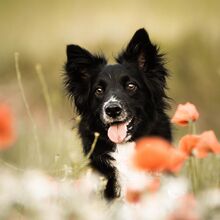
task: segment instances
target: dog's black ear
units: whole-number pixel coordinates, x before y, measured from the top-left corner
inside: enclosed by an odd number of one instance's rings
[[[136,32],[128,44],[125,50],[120,53],[117,59],[117,62],[127,65],[134,65],[140,72],[143,80],[151,92],[154,96],[153,100],[154,99],[157,106],[163,104],[160,104],[166,96],[165,92],[166,84],[166,77],[168,73],[164,65],[164,61],[163,54],[159,54],[159,48],[152,43],[146,30],[142,28],[136,31]]]
[[[90,89],[90,80],[93,75],[100,71],[103,66],[107,63],[105,58],[104,57],[104,56],[93,55],[93,54],[77,45],[68,45],[66,49],[67,61],[65,65],[65,75],[64,80],[65,86],[70,96],[74,98],[77,109],[80,114],[86,109],[86,105]]]
[[[132,38],[128,44],[125,50],[121,53],[117,59],[118,62],[121,63],[125,62],[136,63],[139,70],[143,70],[144,71],[149,68],[153,65],[158,54],[157,53],[158,51],[156,46],[151,43],[150,39],[148,34],[144,28],[137,30]]]
[[[88,51],[82,48],[77,45],[68,45],[66,51],[67,57],[66,70],[68,73],[69,74],[73,74],[80,79],[84,80],[88,79],[91,75],[93,73],[90,71],[96,68],[100,65],[105,64],[106,62],[105,58],[100,56],[94,55],[93,55]]]

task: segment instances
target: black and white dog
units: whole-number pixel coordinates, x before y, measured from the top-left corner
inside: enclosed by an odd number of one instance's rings
[[[79,125],[79,133],[82,139],[84,154],[88,153],[94,139],[94,132],[98,132],[100,136],[91,157],[91,166],[104,175],[107,179],[107,185],[104,193],[106,198],[111,199],[120,196],[120,185],[118,181],[118,171],[114,164],[113,152],[117,151],[117,144],[120,144],[133,141],[144,136],[159,136],[171,141],[171,129],[169,119],[165,112],[168,106],[166,92],[166,78],[168,74],[164,66],[163,56],[160,54],[157,46],[151,43],[147,32],[143,29],[139,29],[134,35],[124,51],[122,51],[116,59],[117,63],[113,65],[108,65],[104,56],[94,55],[88,51],[76,45],[67,45],[67,61],[65,65],[65,85],[69,95],[74,98],[76,109],[81,117],[81,121]]]

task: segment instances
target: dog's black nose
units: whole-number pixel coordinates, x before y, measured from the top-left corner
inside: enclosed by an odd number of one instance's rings
[[[111,103],[105,107],[105,111],[108,116],[112,118],[118,118],[116,117],[120,116],[121,112],[122,112],[122,108],[120,104],[116,103]]]

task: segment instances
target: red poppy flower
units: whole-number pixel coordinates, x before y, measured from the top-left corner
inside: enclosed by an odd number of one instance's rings
[[[179,147],[180,151],[184,152],[185,154],[189,156],[191,155],[193,150],[198,142],[199,142],[200,138],[200,136],[198,135],[186,135],[182,137],[179,142]]]
[[[8,106],[4,104],[0,104],[0,149],[5,149],[9,147],[15,140],[15,136],[13,126],[13,119],[11,111],[9,107],[10,106]]]
[[[136,166],[138,168],[146,170],[153,172],[161,171],[165,170],[166,167],[168,162],[168,150],[171,146],[168,142],[162,139],[154,137],[150,138],[143,138],[136,142],[136,149],[137,149],[134,156],[134,163]]]
[[[210,152],[212,153],[219,154],[220,152],[220,144],[217,139],[215,134],[214,131],[210,130],[211,131],[207,131],[203,132],[200,136],[200,139],[198,143],[197,142],[196,146],[194,150],[194,153],[197,157],[202,158],[206,157]]]
[[[214,153],[216,154],[220,153],[220,144],[217,139],[214,132],[211,129],[210,131],[206,131],[199,135],[187,135],[183,137],[182,138],[179,143],[179,149],[183,152],[184,152],[188,155],[194,155],[199,158],[203,158],[207,156],[209,152],[210,153]]]
[[[167,169],[172,172],[179,172],[185,162],[186,158],[187,160],[187,155],[181,151],[175,148],[171,148],[169,151],[169,160]]]
[[[167,141],[161,138],[156,137],[153,137],[149,138],[143,138],[136,142],[136,152],[135,152],[133,160],[134,164],[137,168],[151,172],[157,172],[166,171],[177,172],[182,166],[186,158],[185,154],[184,154],[180,151],[172,147],[170,143]]]
[[[175,113],[171,120],[171,122],[181,126],[185,126],[191,121],[195,121],[199,118],[199,114],[195,106],[195,105],[192,104],[188,102],[185,104],[179,104]]]

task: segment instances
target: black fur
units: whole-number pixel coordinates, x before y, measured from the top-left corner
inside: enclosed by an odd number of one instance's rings
[[[117,181],[117,171],[112,162],[114,160],[109,153],[114,152],[117,145],[108,139],[107,130],[112,123],[121,123],[122,119],[116,118],[110,122],[102,115],[105,114],[104,103],[111,97],[117,97],[126,115],[123,120],[132,119],[130,123],[129,137],[128,141],[132,141],[144,136],[159,136],[171,141],[171,131],[169,119],[165,112],[168,106],[166,92],[166,78],[168,74],[164,66],[163,57],[156,46],[152,44],[145,29],[139,29],[135,34],[124,51],[116,58],[117,64],[112,65],[108,65],[104,56],[93,55],[86,50],[76,45],[67,45],[67,61],[65,65],[65,85],[69,94],[75,102],[76,109],[81,116],[81,121],[79,127],[79,133],[82,139],[84,154],[88,153],[94,139],[94,132],[101,133],[94,151],[91,156],[91,166],[97,170],[106,177],[108,181],[105,191],[105,197],[111,199],[120,196],[120,187]],[[131,89],[129,82],[136,87]]]

